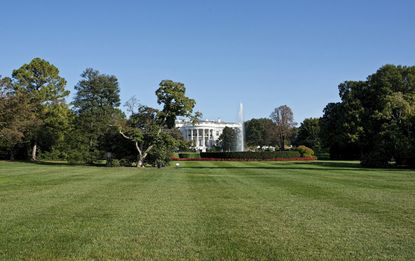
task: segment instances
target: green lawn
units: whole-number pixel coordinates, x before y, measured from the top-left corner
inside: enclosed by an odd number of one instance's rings
[[[0,162],[0,260],[33,259],[37,260],[54,259],[139,259],[143,258],[160,259],[261,259],[298,260],[358,259],[415,260],[415,171],[392,169],[363,170],[357,163],[335,162],[288,163],[282,162],[181,162],[180,168],[151,169],[88,167],[23,163]]]

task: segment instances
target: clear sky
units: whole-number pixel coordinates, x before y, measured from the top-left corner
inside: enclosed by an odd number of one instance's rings
[[[230,0],[102,1],[13,1],[0,1],[0,75],[9,76],[13,70],[35,57],[41,57],[56,65],[68,83],[67,88],[74,94],[73,87],[79,81],[81,72],[89,66],[103,73],[116,75],[119,79],[123,103],[134,95],[144,104],[156,106],[154,91],[161,80],[166,79],[183,82],[187,87],[188,95],[197,100],[197,109],[204,113],[204,118],[213,119],[219,118],[229,121],[236,120],[240,101],[244,103],[246,118],[259,117],[268,117],[275,107],[286,104],[292,108],[297,122],[301,122],[304,118],[321,116],[324,106],[329,102],[338,101],[337,85],[344,80],[363,80],[383,64],[415,65],[415,0],[376,1],[362,0],[324,1],[314,0],[294,1]]]

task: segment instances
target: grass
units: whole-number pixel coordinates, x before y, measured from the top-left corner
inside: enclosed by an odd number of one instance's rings
[[[181,162],[180,168],[152,169],[139,170],[132,168],[108,168],[8,162],[0,162],[0,260],[22,259],[41,260],[50,259],[103,260],[154,259],[246,259],[313,260],[351,259],[415,260],[415,171],[398,169],[363,169],[353,162]]]

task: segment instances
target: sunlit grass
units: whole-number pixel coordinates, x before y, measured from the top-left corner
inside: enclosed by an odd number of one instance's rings
[[[28,163],[0,162],[0,260],[19,259],[145,259],[289,259],[293,260],[364,259],[408,260],[415,259],[415,171],[391,169],[363,169],[355,162],[312,162],[308,163],[264,162],[180,162],[179,168],[150,169],[89,167],[54,164],[45,165]]]

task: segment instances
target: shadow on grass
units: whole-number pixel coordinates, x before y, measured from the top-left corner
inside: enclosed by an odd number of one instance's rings
[[[106,165],[101,163],[100,164],[96,163],[92,164],[76,163],[71,163],[64,161],[30,161],[16,160],[14,161],[7,161],[10,162],[16,162],[30,164],[42,165],[55,166],[85,166],[102,167],[106,167]]]
[[[302,162],[272,162],[263,161],[265,163],[270,163],[265,165],[253,165],[251,166],[247,165],[223,166],[219,165],[215,166],[184,166],[181,168],[200,169],[257,169],[280,170],[308,170],[331,171],[345,170],[364,171],[396,171],[406,169],[406,168],[392,166],[387,168],[366,168],[361,166],[359,162],[355,161],[346,162],[344,161],[324,161]],[[257,163],[261,161],[256,161]]]

